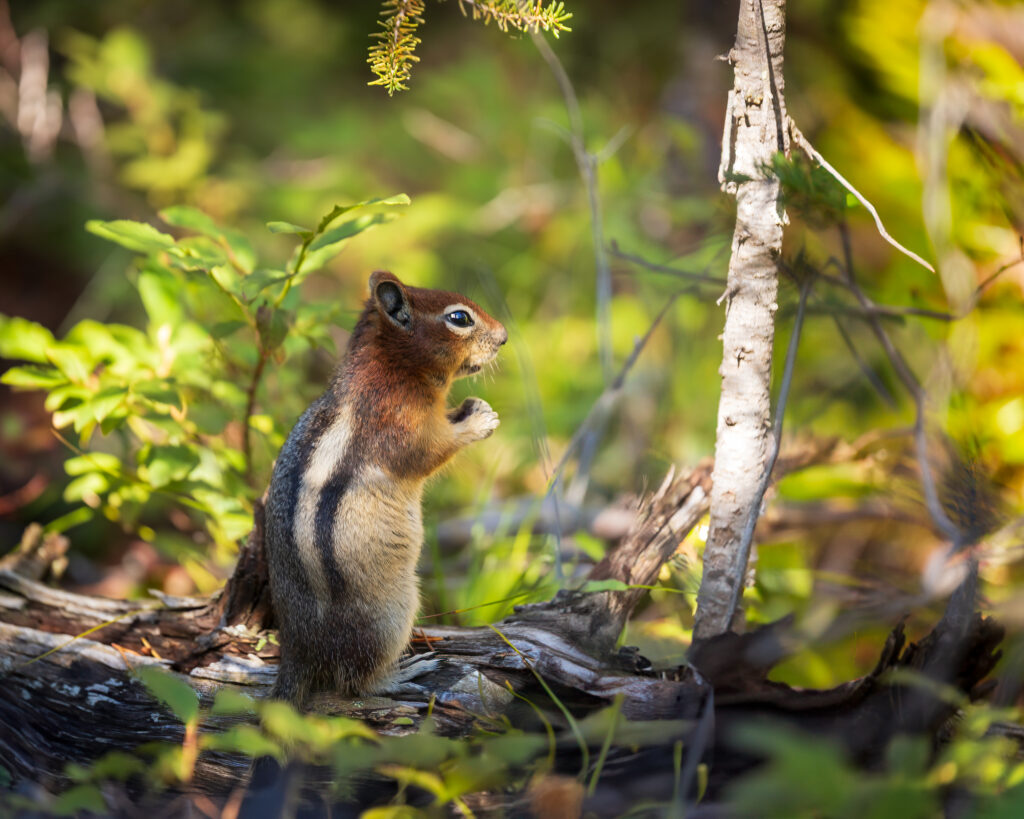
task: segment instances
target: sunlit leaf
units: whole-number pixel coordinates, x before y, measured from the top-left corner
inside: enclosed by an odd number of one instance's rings
[[[110,483],[106,475],[98,472],[90,472],[74,479],[65,487],[62,497],[69,503],[81,501],[87,497],[101,495],[109,489]]]
[[[187,446],[162,445],[150,447],[144,454],[144,463],[148,483],[157,489],[176,481],[184,480],[188,475],[200,462],[199,456],[193,448]]]
[[[231,715],[253,713],[255,709],[255,703],[254,698],[230,688],[223,688],[217,692],[210,712],[219,715]]]
[[[91,220],[86,223],[86,228],[89,232],[137,252],[149,254],[166,250],[174,245],[174,239],[170,235],[162,233],[150,225],[145,223],[127,220],[102,221],[98,220]]]
[[[241,281],[241,295],[248,301],[255,300],[264,290],[273,285],[282,284],[289,279],[289,275],[281,271],[263,269],[259,269]]]
[[[137,675],[152,695],[166,705],[182,723],[187,724],[197,719],[199,712],[199,701],[198,694],[189,684],[165,671],[155,667],[147,666],[135,670]]]
[[[0,357],[11,359],[42,363],[46,361],[46,349],[55,342],[52,333],[41,325],[23,318],[0,315]]]
[[[117,473],[121,470],[121,460],[110,453],[96,452],[91,452],[69,458],[64,463],[65,472],[70,476],[78,476],[93,472],[102,472]]]
[[[63,533],[74,527],[89,521],[93,516],[92,510],[86,506],[81,506],[62,516],[50,522],[44,526],[44,531],[50,533]]]
[[[42,367],[31,365],[12,367],[0,376],[0,383],[23,389],[50,389],[67,382],[67,377],[54,367]]]
[[[390,197],[370,199],[353,205],[335,205],[333,209],[321,219],[316,230],[317,235],[322,234],[332,222],[340,216],[354,210],[375,206],[407,206],[411,204],[411,200],[404,192]]]
[[[139,292],[150,320],[156,325],[169,324],[173,326],[180,324],[184,317],[184,310],[180,292],[181,286],[172,274],[158,268],[147,268],[139,273],[138,280]]]
[[[49,347],[47,351],[47,356],[52,363],[73,382],[81,383],[87,379],[91,368],[88,349],[70,345],[62,344]]]
[[[238,725],[230,727],[226,732],[205,734],[202,738],[202,747],[206,750],[214,750],[241,753],[254,758],[265,756],[283,757],[282,748],[263,734],[253,725]]]
[[[302,274],[306,275],[321,268],[331,259],[343,250],[346,242],[351,238],[377,225],[392,221],[398,216],[389,212],[363,215],[342,223],[320,235],[311,243],[302,267]]]
[[[313,235],[313,231],[287,222],[279,221],[272,221],[265,224],[270,232],[280,234],[294,234],[302,236],[304,238]]]

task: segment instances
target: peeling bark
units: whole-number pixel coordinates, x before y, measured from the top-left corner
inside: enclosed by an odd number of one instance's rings
[[[723,336],[722,383],[718,415],[710,526],[695,628],[696,637],[709,637],[729,630],[731,602],[736,585],[742,581],[746,566],[738,548],[744,524],[756,500],[758,484],[766,465],[771,439],[770,398],[772,353],[777,290],[777,259],[781,252],[784,217],[780,200],[778,179],[764,171],[776,152],[789,150],[787,119],[783,94],[783,49],[785,38],[785,0],[741,0],[736,42],[727,59],[734,67],[734,87],[729,93],[719,179],[724,191],[736,195],[737,213],[725,298],[726,314]]]

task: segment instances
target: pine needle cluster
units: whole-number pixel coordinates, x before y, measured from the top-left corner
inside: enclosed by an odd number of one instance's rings
[[[416,33],[424,21],[424,0],[386,0],[382,3],[378,24],[381,30],[370,35],[376,42],[370,47],[368,62],[376,78],[368,84],[385,86],[390,96],[400,90],[406,90],[413,63],[420,61],[414,52],[421,41]],[[513,31],[535,33],[543,31],[552,33],[556,37],[563,31],[570,31],[566,23],[573,15],[565,10],[563,2],[546,2],[542,0],[458,0],[462,13],[486,24],[493,22],[503,32]]]
[[[500,30],[507,33],[510,28],[518,31],[536,33],[542,31],[549,31],[557,38],[560,32],[570,30],[565,24],[573,15],[566,11],[562,2],[552,2],[546,3],[541,0],[459,0],[459,6],[464,15],[468,13],[475,20],[481,20],[486,24],[493,21]]]
[[[377,78],[368,84],[385,86],[390,96],[399,90],[408,90],[405,83],[409,80],[412,63],[420,61],[414,52],[420,41],[415,32],[424,22],[424,0],[385,0],[382,5],[378,23],[382,30],[369,35],[377,41],[370,47],[368,62]]]

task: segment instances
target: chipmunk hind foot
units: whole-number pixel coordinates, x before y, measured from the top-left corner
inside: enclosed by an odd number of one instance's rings
[[[388,675],[381,678],[371,686],[367,694],[392,696],[399,695],[421,695],[429,690],[426,686],[413,681],[436,671],[442,667],[442,661],[432,652],[403,657],[396,667],[392,669]]]

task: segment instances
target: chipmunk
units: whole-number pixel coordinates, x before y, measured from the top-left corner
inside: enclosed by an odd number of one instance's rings
[[[268,494],[265,535],[272,595],[278,621],[282,659],[272,696],[302,707],[310,693],[327,688],[347,696],[369,693],[390,675],[409,641],[419,602],[416,568],[423,538],[421,499],[424,482],[464,446],[491,436],[500,420],[485,400],[468,398],[454,410],[447,407],[447,396],[454,379],[474,374],[493,359],[508,337],[505,327],[470,300],[456,293],[409,287],[389,272],[374,272],[369,281],[370,295],[350,338],[347,352],[325,393],[305,411],[290,434],[276,462]]]

